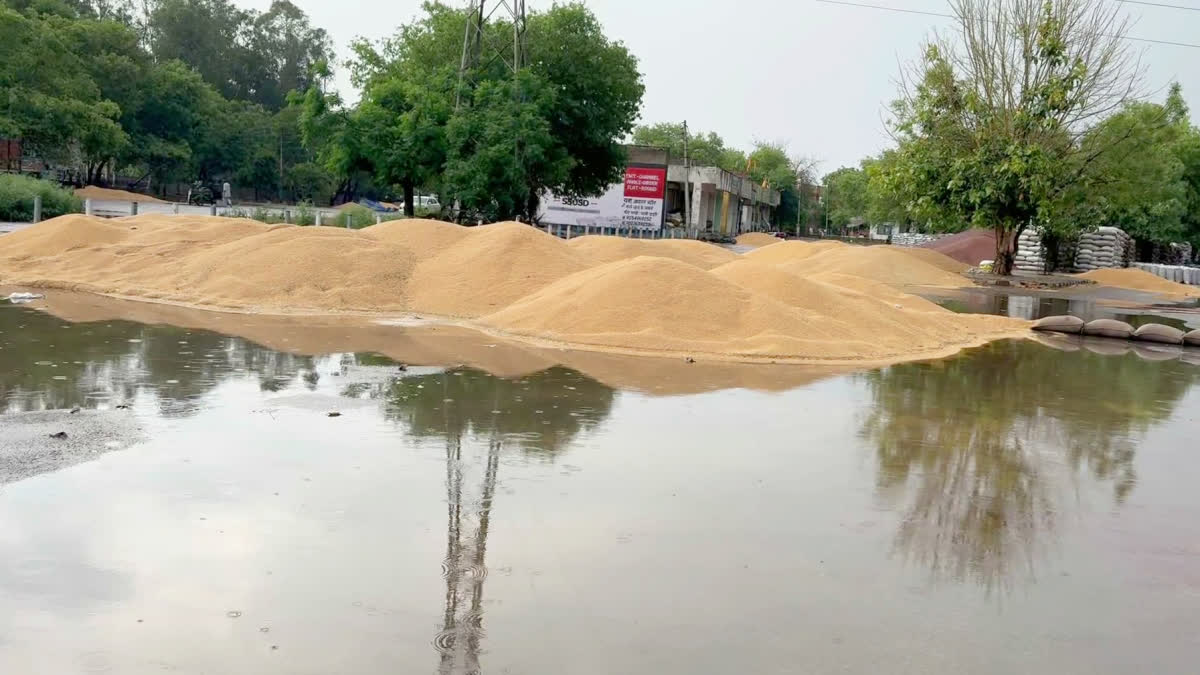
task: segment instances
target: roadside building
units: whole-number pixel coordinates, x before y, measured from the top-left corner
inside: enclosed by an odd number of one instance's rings
[[[731,238],[745,232],[775,230],[775,212],[780,203],[780,192],[764,187],[747,177],[710,166],[684,167],[682,159],[669,157],[665,149],[642,146],[626,146],[628,159],[622,182],[613,184],[601,195],[580,197],[547,193],[540,204],[538,223],[566,228],[573,232],[599,232],[637,236],[665,236],[663,228],[686,228],[692,237]],[[691,216],[689,220],[687,196],[691,192]]]
[[[741,233],[755,231],[769,231],[775,229],[775,212],[780,203],[780,191],[762,186],[748,177],[710,166],[694,166],[689,169],[683,165],[682,159],[672,158],[667,175],[666,205],[669,220],[683,224],[691,231],[718,237],[735,237]],[[691,193],[691,219],[687,219],[686,193],[690,185]]]

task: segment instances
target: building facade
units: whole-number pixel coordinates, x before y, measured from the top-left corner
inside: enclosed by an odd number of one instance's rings
[[[741,233],[755,231],[768,231],[776,229],[775,212],[780,203],[780,191],[761,186],[749,178],[715,167],[694,166],[689,168],[673,159],[667,174],[666,208],[669,222],[687,227],[691,231],[721,237],[735,237]],[[691,194],[691,213],[688,219],[686,198],[689,187]]]

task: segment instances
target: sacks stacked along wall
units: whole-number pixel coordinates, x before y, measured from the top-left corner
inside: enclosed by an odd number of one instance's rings
[[[1081,235],[1076,251],[1074,268],[1078,272],[1085,272],[1105,268],[1122,268],[1127,266],[1132,248],[1132,238],[1121,229],[1113,227],[1100,227],[1094,232],[1088,232]]]

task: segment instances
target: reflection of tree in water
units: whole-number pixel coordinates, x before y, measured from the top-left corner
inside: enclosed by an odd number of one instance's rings
[[[504,379],[471,369],[460,368],[429,375],[410,375],[390,381],[370,395],[386,397],[385,415],[403,424],[409,433],[419,437],[439,437],[445,441],[447,505],[447,547],[443,567],[446,584],[441,631],[432,640],[439,653],[439,673],[480,673],[479,653],[483,634],[483,592],[487,571],[485,555],[502,451],[506,443],[550,458],[567,446],[581,431],[595,427],[609,415],[614,397],[612,389],[569,369],[555,368],[518,378]]]
[[[1175,361],[1149,362],[1132,355],[1107,357],[1087,352],[1064,353],[1029,342],[1004,341],[940,362],[905,364],[862,375],[872,392],[873,404],[861,432],[876,445],[879,492],[884,495],[904,494],[911,477],[916,483],[894,546],[903,556],[929,568],[934,578],[973,579],[989,590],[1009,583],[1017,564],[1032,574],[1035,558],[1053,530],[1056,503],[1049,474],[1056,462],[1044,462],[1044,454],[1064,450],[1066,463],[1077,472],[1085,470],[1094,480],[1112,482],[1115,502],[1122,504],[1137,482],[1134,461],[1137,441],[1152,425],[1166,418],[1200,374],[1200,369]]]
[[[499,378],[477,370],[461,368],[428,375],[403,377],[389,383],[380,395],[386,398],[385,416],[404,424],[408,432],[416,436],[443,436],[449,439],[460,439],[467,435],[485,439],[498,438],[527,450],[551,456],[568,445],[580,432],[595,427],[610,414],[614,396],[612,389],[573,370],[558,367],[514,379]]]
[[[276,390],[290,382],[301,369],[311,369],[312,359],[273,351],[240,339],[203,331],[191,331],[167,325],[148,325],[124,321],[106,321],[72,324],[39,311],[26,308],[5,308],[0,314],[0,392],[5,410],[59,409],[133,399],[140,391],[153,391],[162,415],[185,415],[196,411],[197,401],[233,373],[255,373],[263,390]]]

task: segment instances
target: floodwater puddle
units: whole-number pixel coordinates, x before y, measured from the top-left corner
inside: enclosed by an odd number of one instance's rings
[[[82,300],[47,307],[0,306],[0,465],[12,450],[10,421],[32,413],[97,421],[116,414],[137,427],[136,436],[97,435],[97,451],[56,464],[53,447],[0,486],[0,672],[511,673],[761,672],[1062,673],[1191,672],[1200,649],[1200,506],[1193,481],[1200,472],[1200,367],[1193,353],[1072,339],[1003,340],[944,359],[853,373],[791,367],[710,365],[546,352],[414,326],[308,324],[303,320],[228,316],[207,327],[171,308],[141,305],[130,321]]]
[[[1122,320],[1136,327],[1149,322],[1161,323],[1185,330],[1200,329],[1200,299],[1175,302],[1164,302],[1161,297],[1149,293],[1105,287],[1080,286],[1066,289],[1031,290],[1027,289],[1015,290],[996,287],[974,287],[958,289],[916,289],[919,294],[950,310],[965,313],[991,314],[1029,320],[1058,315],[1073,315],[1088,321],[1101,318]]]

